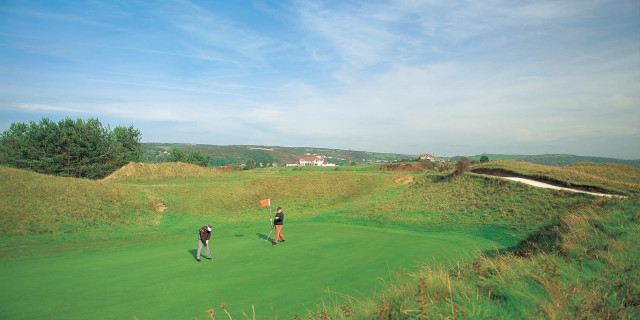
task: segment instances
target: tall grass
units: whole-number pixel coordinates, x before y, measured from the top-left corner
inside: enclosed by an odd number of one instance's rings
[[[134,229],[153,224],[155,219],[154,203],[131,187],[127,186],[84,179],[55,177],[11,168],[0,167],[0,179],[4,181],[0,186],[0,235],[5,236],[28,236],[58,233],[74,233],[79,231],[94,230]]]
[[[138,163],[132,162],[124,166],[105,178],[106,181],[127,181],[131,182],[164,180],[169,179],[207,178],[213,178],[218,177],[223,173],[215,169],[206,168],[192,164],[176,162],[154,164],[144,163]]]
[[[578,172],[584,174],[594,180],[604,179],[608,182],[613,181],[622,182],[626,182],[632,185],[640,185],[640,169],[626,165],[610,163],[606,163],[578,162],[565,167],[566,170],[572,172]]]
[[[526,233],[549,221],[556,216],[565,214],[583,203],[591,201],[592,196],[569,193],[560,194],[556,191],[535,188],[511,182],[468,175],[453,177],[446,175],[421,175],[408,184],[399,183],[385,189],[344,205],[338,218],[362,219],[387,224],[400,224],[416,226],[423,228],[439,228],[450,226],[455,229],[464,230],[500,226],[513,230],[517,233]]]

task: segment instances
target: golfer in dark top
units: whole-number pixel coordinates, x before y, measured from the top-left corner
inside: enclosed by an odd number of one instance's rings
[[[210,254],[210,250],[208,244],[212,231],[212,227],[210,224],[204,226],[199,230],[198,237],[198,246],[196,258],[197,261],[200,262],[200,256],[202,247],[204,244],[206,256],[206,259],[212,259]]]
[[[276,233],[275,238],[273,244],[277,244],[278,240],[281,239],[283,243],[284,241],[285,243],[285,238],[282,233],[281,230],[283,226],[284,216],[284,214],[281,207],[277,207],[277,212],[274,219],[274,226],[276,230]]]

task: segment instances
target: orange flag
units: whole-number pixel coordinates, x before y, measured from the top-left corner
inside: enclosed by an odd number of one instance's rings
[[[270,199],[263,199],[265,200],[260,200],[260,206],[262,207],[266,206],[270,206]]]

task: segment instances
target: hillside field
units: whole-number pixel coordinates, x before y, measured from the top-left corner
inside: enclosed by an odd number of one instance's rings
[[[566,154],[551,154],[529,155],[490,154],[481,154],[483,155],[468,156],[467,158],[471,160],[480,161],[482,156],[486,156],[490,161],[513,160],[511,161],[525,162],[549,166],[557,166],[562,167],[581,162],[587,162],[600,164],[603,163],[612,163],[626,165],[640,168],[640,159],[628,160],[613,158],[586,156],[581,156]],[[456,161],[462,157],[458,156],[451,159]]]
[[[232,164],[243,164],[250,159],[265,166],[275,163],[281,166],[291,162],[297,162],[300,157],[315,155],[321,156],[328,162],[341,165],[348,164],[352,162],[365,163],[386,162],[416,159],[418,155],[412,155],[335,149],[303,147],[265,146],[257,145],[232,145],[224,146],[216,145],[176,143],[172,144],[164,143],[143,143],[144,162],[160,163],[166,161],[167,154],[174,148],[178,148],[184,152],[199,151],[211,156],[210,166],[224,166]]]
[[[53,319],[94,319],[133,318],[209,319],[206,310],[213,310],[216,317],[251,318],[301,317],[343,319],[475,317],[508,318],[598,316],[597,309],[619,318],[632,318],[639,313],[638,257],[639,175],[637,169],[627,166],[583,164],[567,168],[535,167],[507,161],[471,167],[514,172],[575,185],[587,185],[628,197],[609,200],[578,193],[541,189],[472,173],[453,178],[450,172],[385,172],[377,164],[335,168],[271,168],[229,172],[178,163],[149,164],[131,163],[101,181],[55,177],[0,167],[0,174],[5,182],[0,188],[0,279],[4,288],[0,302],[0,319],[30,319],[44,314]],[[286,242],[273,247],[265,240],[269,233],[269,208],[257,205],[265,197],[284,209]],[[214,227],[212,246],[214,261],[195,262],[196,230],[210,222]],[[567,298],[556,304],[566,294],[586,299],[586,305]]]

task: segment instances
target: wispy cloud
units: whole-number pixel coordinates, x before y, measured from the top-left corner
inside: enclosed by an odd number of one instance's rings
[[[65,46],[59,43],[47,44],[41,45],[37,45],[26,43],[18,43],[17,46],[19,48],[33,54],[41,54],[53,56],[61,56],[65,51]]]
[[[16,105],[18,109],[30,112],[48,111],[49,112],[64,112],[81,113],[85,112],[82,110],[65,107],[42,104],[26,103],[22,103]]]
[[[77,24],[96,27],[108,29],[116,31],[125,31],[126,29],[113,24],[107,23],[76,14],[70,13],[58,13],[36,9],[24,9],[22,10],[10,10],[11,14],[30,16],[45,21],[53,21],[71,24]]]
[[[231,20],[206,9],[199,5],[187,0],[175,0],[175,5],[164,8],[172,12],[168,17],[174,27],[182,32],[185,37],[194,39],[194,41],[188,41],[190,49],[196,52],[199,57],[214,61],[230,62],[237,63],[241,59],[250,66],[263,68],[268,67],[267,55],[279,49],[279,44],[263,34],[258,33],[239,24],[237,20]],[[180,10],[173,10],[180,6]]]
[[[338,5],[327,6],[313,1],[297,1],[301,22],[309,31],[328,42],[345,64],[358,69],[381,63],[391,64],[414,63],[423,63],[442,59],[441,53],[450,54],[443,59],[452,59],[460,56],[462,52],[457,52],[462,41],[476,41],[475,45],[482,47],[492,44],[513,40],[506,37],[529,37],[546,32],[545,28],[557,22],[568,24],[580,18],[582,13],[589,10],[594,5],[580,1],[565,1],[561,3],[554,1],[520,2],[486,1],[395,1],[372,4],[361,2],[343,2]]]
[[[100,83],[114,84],[126,87],[138,87],[155,89],[166,90],[171,90],[190,93],[203,93],[212,95],[233,96],[241,97],[246,96],[237,92],[234,92],[222,90],[217,90],[215,86],[206,84],[192,85],[191,86],[187,84],[174,82],[172,83],[165,83],[157,81],[134,81],[103,79],[96,78],[91,80]]]

